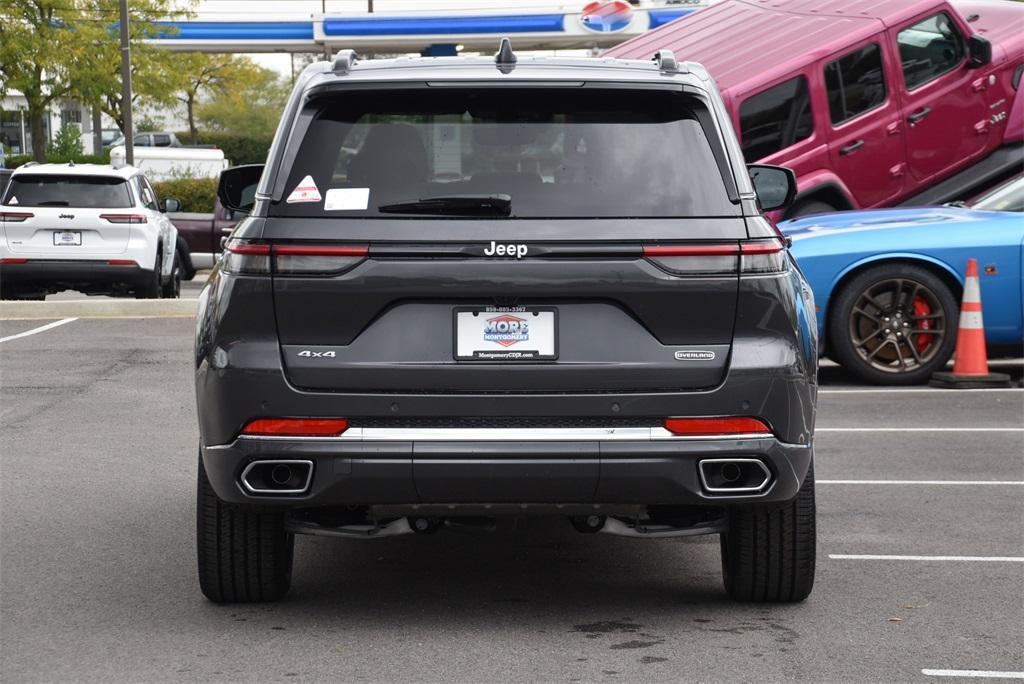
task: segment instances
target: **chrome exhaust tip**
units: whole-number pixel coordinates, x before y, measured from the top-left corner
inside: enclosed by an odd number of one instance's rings
[[[714,494],[755,494],[764,491],[771,482],[772,475],[766,464],[758,458],[722,458],[718,459],[702,459],[698,464],[701,483],[705,491]]]
[[[256,495],[297,495],[306,493],[310,488],[313,472],[313,462],[308,460],[260,460],[249,463],[240,476],[240,482],[246,492]]]

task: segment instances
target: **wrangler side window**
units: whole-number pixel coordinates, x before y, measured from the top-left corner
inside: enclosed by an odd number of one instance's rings
[[[813,122],[806,77],[800,76],[770,88],[747,99],[740,105],[740,125],[743,155],[748,163],[756,161],[809,137],[813,131]]]
[[[870,44],[835,61],[826,64],[824,72],[831,121],[833,125],[842,123],[883,104],[886,98],[886,89],[881,52],[878,44]]]
[[[962,62],[965,56],[964,42],[960,33],[948,14],[942,12],[898,32],[897,42],[905,84],[908,91],[917,88],[954,69]]]

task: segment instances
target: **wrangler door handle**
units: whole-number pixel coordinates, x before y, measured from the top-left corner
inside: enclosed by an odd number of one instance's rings
[[[930,114],[931,111],[929,107],[924,107],[919,110],[911,114],[907,118],[907,120],[912,126],[918,123]]]
[[[840,154],[844,156],[852,154],[862,147],[865,143],[863,139],[859,139],[851,143],[840,148]]]

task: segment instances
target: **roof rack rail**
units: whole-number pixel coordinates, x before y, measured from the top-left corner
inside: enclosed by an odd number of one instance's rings
[[[495,62],[498,68],[504,73],[508,73],[515,65],[517,61],[517,57],[513,51],[511,45],[511,40],[507,37],[503,37],[500,42],[500,46],[498,51],[495,55]]]
[[[660,71],[671,73],[688,73],[688,69],[677,61],[672,50],[662,49],[655,53],[652,61],[656,62]]]
[[[338,51],[333,61],[332,71],[336,74],[343,75],[350,72],[358,60],[358,56],[354,49],[343,49]]]

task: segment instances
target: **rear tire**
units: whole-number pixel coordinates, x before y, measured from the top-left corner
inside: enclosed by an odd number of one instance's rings
[[[179,255],[175,253],[170,280],[161,286],[161,298],[174,299],[180,298],[182,276]]]
[[[198,469],[197,525],[198,576],[202,592],[209,600],[218,603],[275,601],[285,596],[290,585],[294,540],[294,536],[286,531],[284,513],[257,509],[253,507],[226,504],[217,497],[208,480],[201,458]]]
[[[162,265],[162,252],[158,249],[153,271],[149,275],[147,280],[136,288],[135,294],[137,299],[156,299],[161,296],[162,288],[161,263]]]
[[[800,602],[811,593],[815,576],[816,526],[813,461],[801,488],[794,500],[780,506],[763,505],[729,510],[727,531],[721,535],[721,553],[724,583],[727,592],[734,600],[750,602]]]

